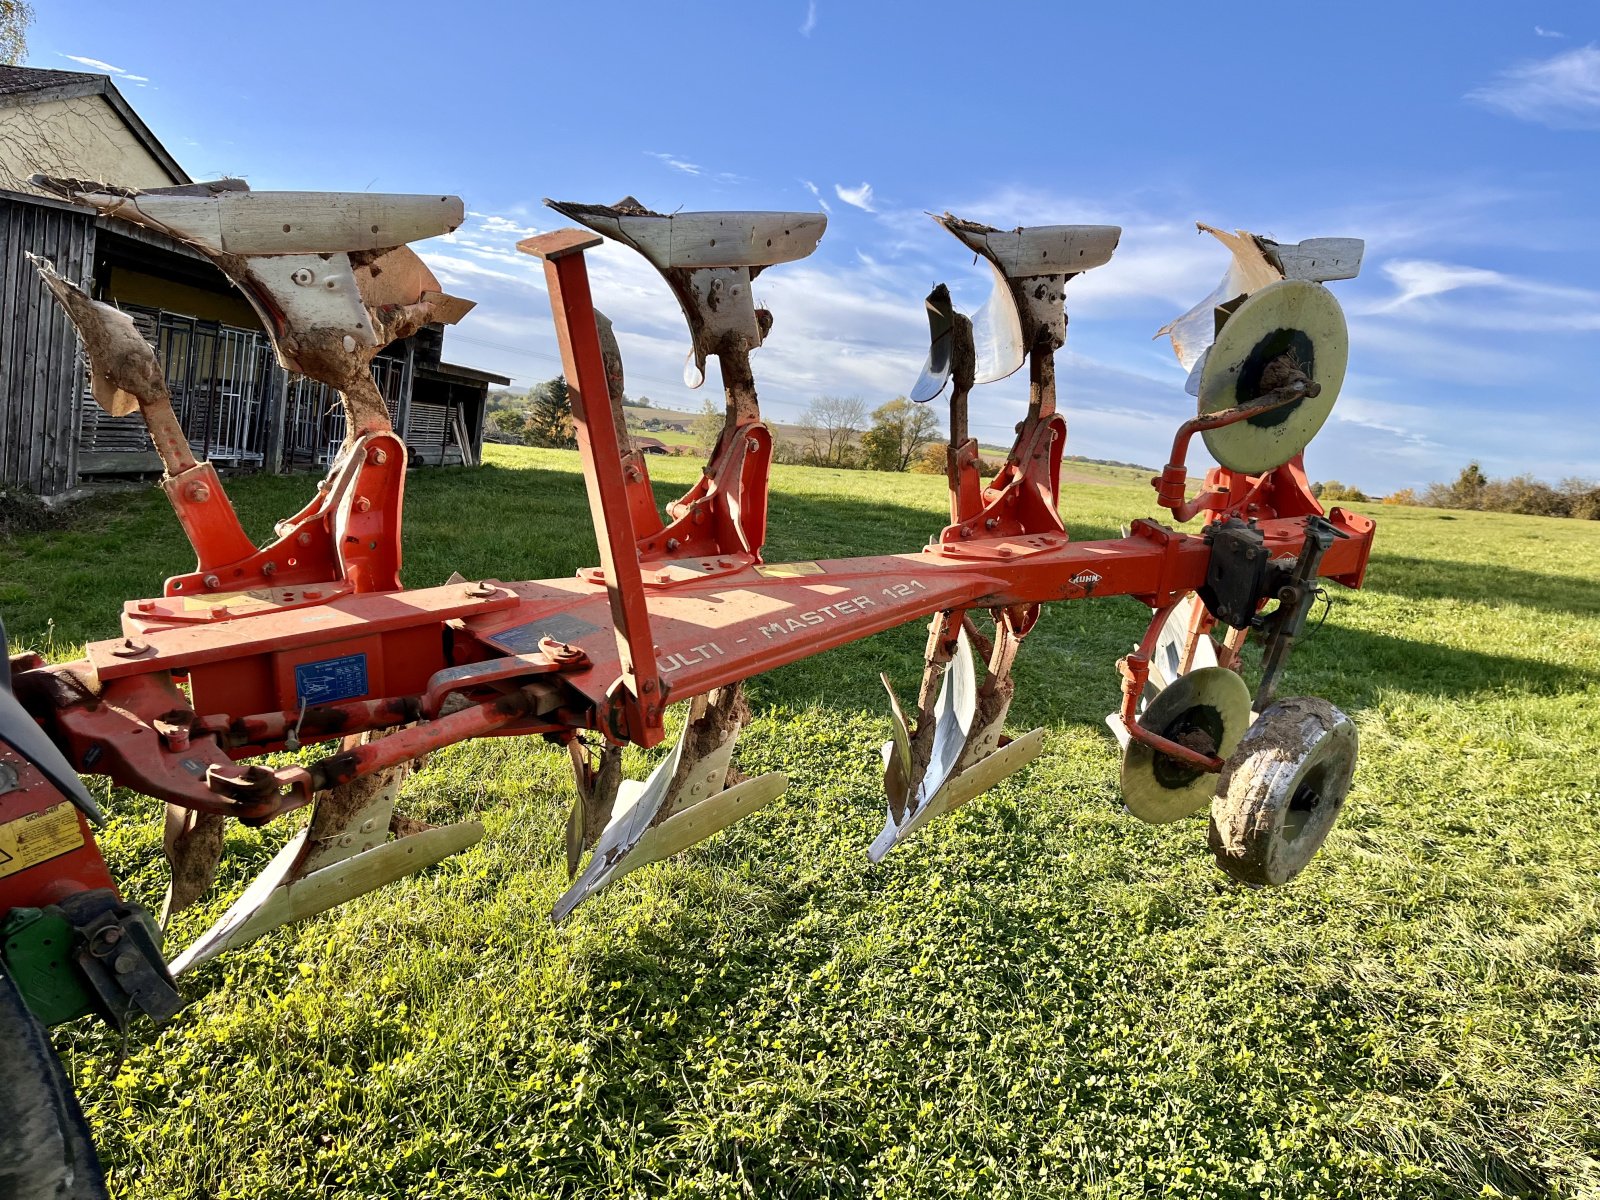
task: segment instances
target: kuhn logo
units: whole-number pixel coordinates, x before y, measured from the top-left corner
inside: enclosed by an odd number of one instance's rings
[[[1085,570],[1071,577],[1070,582],[1087,588],[1101,582],[1102,576],[1092,571]]]

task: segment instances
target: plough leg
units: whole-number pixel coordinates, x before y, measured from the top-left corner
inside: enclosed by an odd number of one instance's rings
[[[921,690],[917,730],[910,732],[888,680],[894,724],[892,740],[883,747],[888,813],[887,825],[869,849],[870,861],[879,862],[892,848],[929,820],[947,814],[1036,758],[1043,748],[1043,730],[1035,730],[1015,740],[1006,739],[1002,730],[1016,686],[1010,672],[1021,636],[1008,612],[1001,612],[994,642],[983,646],[988,666],[982,686],[977,684],[969,634],[987,642],[973,624],[962,618],[949,663],[940,661],[940,645],[954,614],[935,616]],[[928,697],[937,686],[937,699],[930,704]]]
[[[310,822],[291,839],[216,924],[169,964],[174,975],[251,941],[276,928],[318,914],[435,863],[478,842],[484,827],[474,821],[433,828],[394,812],[394,801],[411,767],[407,764],[358,778],[316,795]],[[346,749],[359,745],[369,734],[345,740]]]
[[[622,746],[603,743],[598,750],[598,765],[590,766],[587,749],[581,739],[575,735],[568,744],[576,776],[577,796],[568,821],[566,836],[567,865],[569,884],[576,878],[584,851],[594,846],[610,821],[622,778]]]
[[[673,749],[644,782],[622,781],[616,786],[614,805],[586,868],[556,904],[551,916],[559,924],[581,903],[619,877],[690,847],[765,806],[783,792],[788,780],[780,773],[770,773],[727,786],[737,734],[750,715],[740,685],[734,684],[694,700],[683,732]],[[597,814],[609,799],[597,792],[607,770],[603,754],[600,769],[595,771],[593,811]],[[588,807],[580,772],[580,802]],[[569,821],[569,866],[571,858],[573,820]]]
[[[165,929],[173,916],[192,905],[212,886],[223,851],[226,817],[191,809],[169,802],[166,807],[163,838],[163,847],[172,871],[159,923]]]

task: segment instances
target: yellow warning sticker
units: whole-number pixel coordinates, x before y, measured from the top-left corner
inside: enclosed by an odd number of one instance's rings
[[[826,572],[816,561],[761,565],[756,568],[757,573],[768,578],[787,578],[821,574]]]
[[[269,601],[258,595],[248,592],[237,592],[233,593],[216,593],[199,596],[184,597],[182,606],[185,611],[197,611],[220,607],[235,609],[241,609],[259,605],[263,606],[270,605]]]
[[[49,808],[0,825],[0,877],[8,876],[81,847],[85,843],[76,808],[69,802],[63,802]]]

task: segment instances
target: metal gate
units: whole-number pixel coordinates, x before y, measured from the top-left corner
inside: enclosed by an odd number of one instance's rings
[[[175,413],[196,456],[226,466],[259,466],[264,462],[266,397],[275,363],[270,343],[262,333],[165,311],[126,304],[123,308],[154,347],[163,366]],[[81,400],[80,448],[85,451],[121,453],[152,450],[142,419],[136,414],[114,419],[98,407],[89,394],[86,362]]]
[[[302,376],[283,372],[265,333],[136,305],[121,306],[155,348],[166,376],[175,411],[196,456],[223,466],[263,466],[270,435],[274,379],[284,377],[284,468],[326,465],[335,457],[347,431],[343,407],[335,390]],[[80,402],[80,448],[85,451],[123,455],[154,450],[138,414],[115,419],[99,408],[90,395],[85,361]],[[395,428],[401,428],[402,397],[408,384],[407,359],[380,355],[371,367]]]
[[[284,466],[326,465],[335,458],[348,430],[345,413],[336,391],[327,386],[298,375],[290,375],[286,392]],[[379,355],[372,363],[372,373],[385,402],[391,422],[398,431],[402,427],[401,411],[406,379],[406,363],[403,359]]]

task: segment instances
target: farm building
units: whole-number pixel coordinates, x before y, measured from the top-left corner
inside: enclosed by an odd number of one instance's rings
[[[208,259],[171,238],[44,195],[28,181],[35,172],[140,187],[162,187],[193,182],[104,75],[0,66],[0,486],[17,485],[51,497],[97,477],[160,472],[160,464],[138,415],[111,418],[89,398],[86,364],[71,326],[40,283],[24,252],[51,259],[60,273],[129,313],[156,349],[166,371],[174,406],[196,453],[220,465],[278,472],[326,464],[344,437],[344,416],[336,395],[323,385],[282,370],[254,310]],[[416,464],[475,464],[481,448],[487,388],[506,378],[441,361],[443,328],[434,325],[388,347],[373,363],[374,375]]]

